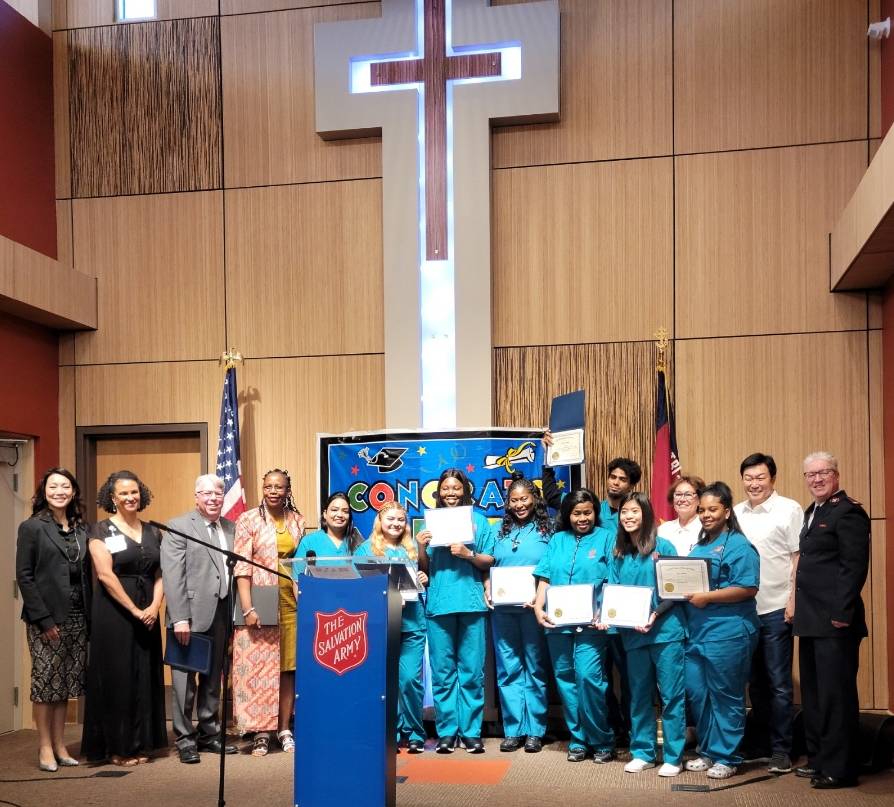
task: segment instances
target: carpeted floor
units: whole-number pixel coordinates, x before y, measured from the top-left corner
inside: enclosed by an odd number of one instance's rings
[[[654,769],[636,775],[623,773],[623,761],[604,765],[565,762],[565,743],[548,744],[540,754],[500,754],[497,740],[487,740],[485,755],[469,756],[460,750],[449,756],[400,754],[397,775],[406,779],[397,785],[397,807],[533,807],[608,804],[612,807],[659,805],[666,807],[810,807],[894,807],[894,770],[863,778],[858,789],[814,792],[807,781],[790,775],[753,781],[767,774],[760,764],[749,766],[727,782],[712,783],[713,792],[676,792],[671,789],[674,784],[708,784],[703,774],[685,773],[673,779],[659,779]],[[36,732],[22,731],[0,737],[0,804],[21,807],[44,807],[48,805],[154,807],[212,807],[218,803],[218,759],[203,753],[200,765],[182,766],[174,754],[127,771],[125,776],[107,777],[103,774],[122,772],[113,766],[81,767],[50,774],[36,770]],[[251,758],[247,753],[227,758],[226,804],[232,807],[287,807],[292,804],[292,758],[281,752],[272,752],[265,758]],[[332,750],[331,765],[350,770],[351,749],[340,748]],[[72,725],[70,750],[77,751],[79,731]]]

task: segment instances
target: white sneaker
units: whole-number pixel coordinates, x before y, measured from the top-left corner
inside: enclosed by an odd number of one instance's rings
[[[664,763],[658,771],[658,776],[663,777],[674,777],[680,774],[682,770],[681,766],[674,765],[670,763]]]
[[[716,763],[711,767],[710,767],[706,774],[709,778],[716,779],[724,779],[732,777],[737,771],[736,767],[720,763]]]
[[[711,760],[705,757],[700,756],[685,762],[685,770],[696,772],[703,772],[708,770],[714,764]]]
[[[655,762],[649,762],[645,760],[637,758],[632,758],[624,767],[624,771],[630,773],[639,773],[647,769],[655,767]]]

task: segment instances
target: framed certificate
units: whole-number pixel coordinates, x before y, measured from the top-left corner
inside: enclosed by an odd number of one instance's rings
[[[707,592],[710,587],[710,560],[706,558],[678,557],[669,557],[659,556],[656,560],[656,579],[658,596],[662,599],[671,600],[686,600],[686,595]]]
[[[573,584],[565,585],[549,586],[546,593],[546,616],[555,626],[578,625],[590,624],[594,617],[594,598],[595,588],[593,584]]]
[[[472,506],[458,506],[456,507],[444,507],[425,510],[425,528],[433,534],[429,545],[434,547],[443,546],[448,546],[459,543],[471,545],[474,541]]]
[[[490,593],[492,602],[496,606],[518,606],[533,602],[535,597],[536,589],[533,573],[535,566],[495,566],[490,569]]]
[[[584,432],[582,428],[552,433],[553,444],[547,450],[547,464],[552,467],[556,467],[582,464],[584,460]]]
[[[600,623],[613,626],[630,628],[643,627],[648,623],[651,613],[651,608],[653,588],[645,586],[640,586],[605,584],[603,590]]]

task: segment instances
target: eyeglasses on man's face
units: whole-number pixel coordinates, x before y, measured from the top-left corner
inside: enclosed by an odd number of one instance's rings
[[[829,468],[806,472],[803,475],[806,480],[821,479],[827,478],[836,473],[836,469]]]

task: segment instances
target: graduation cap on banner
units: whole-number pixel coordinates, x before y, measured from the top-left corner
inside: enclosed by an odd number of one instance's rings
[[[403,466],[402,456],[406,453],[407,448],[403,448],[385,447],[380,449],[376,454],[371,457],[368,448],[364,448],[358,452],[358,456],[364,459],[368,466],[372,466],[383,472],[392,472]]]

